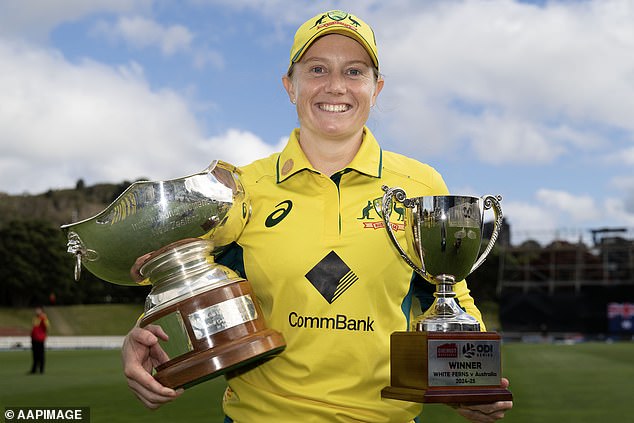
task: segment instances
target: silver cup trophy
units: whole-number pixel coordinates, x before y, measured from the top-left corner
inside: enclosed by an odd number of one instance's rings
[[[501,197],[488,195],[483,197],[445,195],[408,198],[404,189],[383,186],[385,192],[381,204],[381,212],[388,235],[401,256],[414,271],[436,287],[433,305],[413,322],[412,331],[394,332],[391,336],[390,349],[391,385],[382,390],[382,397],[418,402],[441,403],[484,403],[512,399],[512,393],[501,386],[500,336],[493,332],[481,332],[478,320],[464,311],[455,300],[454,284],[463,280],[483,263],[495,244],[502,225],[503,216],[500,204]],[[391,212],[397,201],[404,206],[404,224],[406,247],[401,246],[390,222]],[[484,212],[492,208],[495,217],[493,232],[485,250],[479,256],[482,240]]]
[[[154,377],[164,385],[173,388],[188,387],[268,358],[284,349],[285,343],[281,334],[268,328],[249,282],[227,267],[214,262],[214,258],[239,237],[250,216],[249,198],[240,181],[238,168],[221,161],[214,161],[208,168],[197,174],[166,181],[143,181],[134,183],[103,211],[91,218],[61,227],[68,239],[68,251],[76,256],[75,279],[79,279],[82,265],[99,278],[112,283],[124,285],[152,285],[139,326],[159,325],[170,339],[160,342],[162,363],[156,367]]]

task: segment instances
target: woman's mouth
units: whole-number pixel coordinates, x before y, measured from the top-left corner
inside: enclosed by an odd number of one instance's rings
[[[347,111],[351,108],[351,106],[347,104],[332,104],[320,103],[319,105],[318,103],[318,108],[323,111],[335,113],[339,113]]]

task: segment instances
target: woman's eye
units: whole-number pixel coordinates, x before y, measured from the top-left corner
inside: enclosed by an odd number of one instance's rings
[[[359,76],[363,73],[360,70],[356,69],[349,69],[348,72],[349,75],[354,76]]]
[[[325,69],[323,67],[319,66],[315,66],[311,68],[311,72],[314,73],[318,73],[318,74],[326,72],[325,71]]]

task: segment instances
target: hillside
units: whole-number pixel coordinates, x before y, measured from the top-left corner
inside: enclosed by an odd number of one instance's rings
[[[0,193],[0,225],[12,220],[43,220],[51,222],[57,226],[91,217],[100,212],[108,205],[126,188],[131,184],[127,181],[119,184],[99,184],[87,187],[80,181],[74,189],[52,190],[36,195],[9,195],[5,193]]]

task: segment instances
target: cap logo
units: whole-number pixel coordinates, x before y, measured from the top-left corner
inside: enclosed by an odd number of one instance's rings
[[[331,20],[340,21],[344,19],[348,16],[348,13],[340,10],[335,10],[327,13],[328,16]]]
[[[317,32],[321,29],[326,28],[333,25],[340,25],[352,30],[356,32],[361,25],[357,20],[353,19],[351,15],[346,12],[338,10],[335,10],[321,16],[310,29],[316,28]],[[330,20],[330,22],[323,22],[327,16]],[[347,17],[351,23],[343,22]]]

